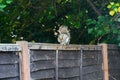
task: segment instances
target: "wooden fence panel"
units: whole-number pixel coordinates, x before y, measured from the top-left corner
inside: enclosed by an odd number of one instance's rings
[[[33,44],[33,47],[30,43],[30,64],[31,76],[33,80],[43,80],[41,79],[50,80],[84,80],[89,80],[89,77],[91,77],[91,80],[97,80],[95,79],[103,80],[102,62],[103,61],[102,56],[102,48],[99,47],[101,46],[77,46],[73,47],[69,45],[68,47],[66,46],[52,45],[48,44],[50,45],[45,44],[45,47],[42,43],[42,47],[40,43],[39,45],[37,44]],[[83,61],[81,64],[81,48],[83,48],[82,51],[83,51],[82,60]],[[83,79],[80,77],[83,76]],[[70,48],[70,49],[68,48],[69,46]],[[36,45],[36,47],[34,46]],[[82,72],[82,74],[80,73]],[[82,71],[81,70],[82,68]]]
[[[20,72],[19,69],[20,71],[19,64],[19,56],[15,53],[17,52],[0,52],[0,80],[20,80]]]
[[[120,50],[117,45],[108,45],[108,63],[109,69],[108,67],[109,71],[109,80],[119,80],[120,78]]]
[[[100,50],[86,50],[82,52],[84,53],[83,56],[83,80],[103,80],[103,76],[102,63],[103,62],[102,57],[102,51]]]
[[[54,80],[55,78],[55,51],[50,50],[52,51],[46,50],[31,50],[30,53],[30,65],[31,75],[32,79],[36,80],[39,79],[37,80],[41,79],[40,80],[44,79],[47,80],[51,80],[49,79]]]

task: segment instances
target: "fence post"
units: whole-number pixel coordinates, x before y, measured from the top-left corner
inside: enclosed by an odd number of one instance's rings
[[[109,80],[108,67],[108,49],[107,44],[100,44],[102,47],[103,59],[103,64],[104,76],[104,80]]]
[[[30,62],[29,55],[28,42],[26,41],[17,41],[16,44],[20,45],[22,49],[22,54],[21,52],[22,60],[22,75],[21,73],[22,77],[22,80],[30,80]]]

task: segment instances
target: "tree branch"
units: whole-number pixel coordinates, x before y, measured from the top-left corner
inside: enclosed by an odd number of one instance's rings
[[[95,12],[96,12],[98,16],[101,16],[102,14],[100,12],[91,1],[92,0],[87,0],[87,1]]]

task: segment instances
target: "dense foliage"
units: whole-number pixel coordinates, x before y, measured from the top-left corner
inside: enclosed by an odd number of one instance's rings
[[[119,37],[119,20],[120,22],[119,15],[119,8],[118,4],[120,3],[119,1],[113,2],[109,0],[82,0],[0,0],[0,42],[14,42],[17,40],[23,40],[39,42],[46,42],[57,43],[57,39],[55,38],[58,37],[54,35],[54,32],[56,32],[60,25],[66,25],[69,27],[71,35],[71,43],[88,44],[95,44],[104,42],[109,43],[119,43],[120,38]],[[115,13],[114,11],[117,7],[117,11]]]

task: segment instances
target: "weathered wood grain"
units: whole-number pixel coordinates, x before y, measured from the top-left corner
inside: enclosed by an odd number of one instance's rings
[[[89,58],[97,59],[98,58],[98,54],[102,54],[102,52],[100,51],[91,51],[87,50],[82,52],[84,53],[83,56],[84,59]]]
[[[80,76],[75,76],[75,77],[63,78],[59,78],[59,80],[80,80],[79,77]]]
[[[75,60],[77,59],[73,60],[74,59],[70,60],[59,60],[58,65],[59,63],[59,68],[66,68],[69,67],[67,68],[72,67],[79,67],[80,65],[80,60]]]
[[[32,72],[31,73],[31,77],[36,80],[36,79],[40,80],[38,79],[48,79],[46,78],[50,79],[48,78],[54,78],[55,77],[55,73],[54,69],[49,69],[47,70],[43,70]]]
[[[70,80],[70,79],[72,80],[72,78],[77,79],[76,77],[79,77],[80,73],[80,51],[76,50],[59,50],[58,53],[58,64],[59,70],[58,68],[59,72],[58,70],[59,74],[58,72],[59,76],[59,79]],[[32,77],[34,74],[34,77],[36,72],[38,74],[36,75],[42,76],[36,79],[43,79],[45,78],[48,79],[52,77],[47,77],[41,74],[39,74],[43,71],[45,72],[47,69],[48,71],[55,68],[55,54],[56,54],[54,50],[31,50],[30,55],[31,53],[31,71]],[[100,72],[100,70],[103,70],[98,68],[102,68],[102,66],[100,62],[99,64],[100,60],[98,63],[98,55],[102,54],[100,50],[97,53],[97,50],[93,51],[92,49],[92,51],[88,50],[84,50],[83,61],[83,67],[84,65],[83,69],[83,71],[84,69],[83,74],[88,74],[92,73],[91,74],[95,72]],[[50,75],[49,72],[46,74],[44,75]],[[55,76],[55,73],[54,74]]]
[[[104,80],[102,78],[98,77],[98,72],[94,72],[89,74],[83,75],[83,80]]]
[[[107,44],[108,49],[112,50],[116,50],[119,49],[118,45],[112,44]]]
[[[119,71],[120,67],[120,63],[116,63],[118,62],[114,63],[109,63],[108,66],[109,64],[109,69],[118,69]]]
[[[55,64],[53,60],[48,60],[46,61],[43,60],[39,61],[33,62],[29,65],[31,65],[31,72],[41,70],[48,69],[55,68]]]
[[[80,57],[80,51],[73,50],[65,51],[66,50],[62,51],[60,50],[58,55],[59,57],[59,59],[79,59]]]
[[[108,51],[109,55],[110,56],[120,56],[120,52],[117,50],[110,50]]]
[[[108,45],[108,63],[109,69],[108,67],[109,71],[109,80],[119,80],[120,78],[120,50],[117,45]]]
[[[101,46],[97,45],[78,45],[72,44],[65,46],[58,44],[42,43],[29,43],[29,49],[38,50],[80,50],[81,48],[85,50],[100,50],[103,48]]]
[[[14,64],[12,65],[0,65],[0,78],[4,78],[13,77],[19,76],[18,64]]]
[[[10,78],[12,77],[6,78],[4,78],[0,79],[1,80],[20,80],[19,77],[20,76],[15,76],[17,77],[14,77]]]
[[[92,65],[94,66],[89,66],[83,67],[83,72],[84,76],[86,74],[93,74],[91,73],[100,71],[97,65]]]
[[[36,50],[38,51],[32,50],[30,52],[30,57],[31,55],[30,59],[31,61],[44,60],[54,60],[55,58],[55,51],[41,50]]]
[[[72,68],[60,68],[58,74],[60,79],[61,78],[66,78],[78,76],[80,75],[79,72],[80,74],[79,69],[79,67],[76,67]]]
[[[85,67],[86,66],[99,65],[102,63],[98,63],[98,62],[96,59],[92,58],[85,58],[87,59],[83,59],[83,66]]]
[[[120,77],[120,69],[109,69],[109,74],[112,75],[119,75]]]
[[[21,51],[22,50],[20,46],[16,44],[0,44],[0,51]]]
[[[17,56],[15,52],[0,52],[0,64],[11,64],[18,63],[19,59],[19,58],[18,54]]]
[[[110,78],[109,80],[118,80],[120,79],[120,75],[109,75],[109,79]]]

